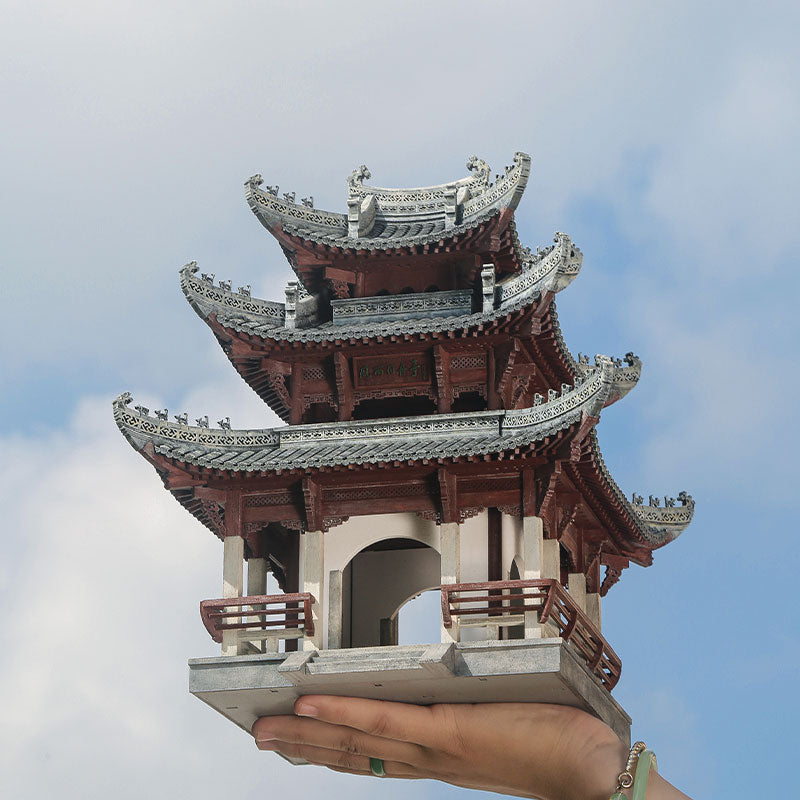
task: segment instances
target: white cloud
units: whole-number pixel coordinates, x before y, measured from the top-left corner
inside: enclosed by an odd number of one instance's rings
[[[373,791],[373,783],[290,766],[272,754],[258,753],[247,736],[187,693],[187,658],[215,654],[218,647],[207,637],[199,618],[198,601],[218,594],[222,548],[214,536],[187,514],[163,488],[153,469],[125,443],[114,425],[108,398],[85,398],[66,432],[0,441],[4,455],[0,484],[4,491],[2,599],[6,612],[0,619],[0,705],[4,710],[0,734],[0,783],[4,796],[38,800],[54,796],[90,798],[193,797],[199,800],[229,794],[244,798],[261,798],[266,793],[292,794],[301,783],[307,792],[365,797]],[[384,786],[386,796],[401,796],[408,789],[392,782]],[[212,401],[213,390],[197,392]]]

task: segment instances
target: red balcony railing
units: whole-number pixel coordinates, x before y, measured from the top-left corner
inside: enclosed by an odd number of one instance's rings
[[[305,635],[314,636],[314,627],[312,608],[315,598],[311,593],[295,593],[291,594],[264,595],[208,600],[201,601],[200,612],[203,623],[215,642],[221,643],[223,631],[238,631],[240,641],[256,641],[268,639],[297,638]]]
[[[536,611],[539,624],[551,623],[557,630],[561,638],[577,652],[609,691],[617,684],[621,673],[621,661],[588,617],[558,581],[551,579],[528,579],[524,580],[451,584],[442,586],[442,620],[446,628],[452,628],[454,618],[463,620],[464,625],[495,625],[499,626],[524,624],[524,613]]]

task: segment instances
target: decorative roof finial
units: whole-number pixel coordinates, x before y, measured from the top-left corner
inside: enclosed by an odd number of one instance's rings
[[[244,185],[254,188],[263,184],[263,179],[261,174],[258,173],[251,176],[245,181]]]
[[[133,398],[130,392],[126,391],[119,395],[113,402],[114,407],[124,408],[132,402]]]
[[[469,171],[476,173],[475,177],[484,183],[484,185],[488,185],[490,181],[490,175],[491,171],[487,162],[473,154],[466,162],[466,166]]]
[[[371,177],[371,173],[366,165],[362,164],[358,168],[354,170],[348,178],[348,186],[353,187],[363,185],[364,180],[369,180]]]

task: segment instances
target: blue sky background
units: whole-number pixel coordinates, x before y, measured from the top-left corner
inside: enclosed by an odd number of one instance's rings
[[[248,738],[186,693],[186,658],[215,652],[199,621],[197,603],[218,593],[221,549],[162,489],[155,473],[122,441],[111,420],[110,400],[127,388],[146,405],[231,419],[236,426],[268,426],[276,420],[238,376],[179,291],[177,269],[188,260],[263,297],[279,299],[289,271],[280,250],[244,203],[242,182],[254,172],[331,210],[345,209],[345,177],[366,162],[377,185],[424,185],[461,177],[473,152],[500,171],[518,148],[533,154],[533,175],[516,217],[520,236],[531,247],[548,244],[555,230],[566,230],[585,253],[582,274],[558,299],[559,319],[572,352],[639,353],[645,369],[637,390],[606,412],[598,430],[606,461],[624,491],[660,494],[689,490],[698,502],[694,523],[646,569],[631,568],[604,601],[604,631],[625,664],[615,695],[634,719],[634,733],[655,747],[663,773],[695,798],[775,797],[787,790],[779,764],[792,763],[798,713],[797,489],[798,161],[800,78],[796,3],[407,2],[403,3],[20,2],[5,0],[0,42],[0,92],[6,112],[0,149],[2,272],[0,460],[0,593],[5,611],[0,620],[0,794],[27,798],[256,797],[314,791],[351,799],[375,794],[376,783],[289,765],[255,750]],[[424,600],[407,611],[404,637],[424,636],[432,613]],[[425,781],[412,789],[427,799],[454,797],[462,791]],[[381,795],[400,798],[410,786],[383,780]]]

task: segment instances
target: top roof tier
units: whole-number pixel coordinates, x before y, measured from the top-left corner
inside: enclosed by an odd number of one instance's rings
[[[279,225],[286,231],[296,233],[305,239],[339,247],[375,250],[412,246],[456,235],[499,213],[502,208],[516,209],[530,175],[530,155],[517,151],[511,165],[491,183],[490,169],[485,161],[473,156],[466,162],[471,175],[453,182],[434,186],[402,189],[370,186],[363,182],[372,176],[365,164],[353,171],[348,179],[348,214],[340,214],[313,208],[313,198],[304,198],[297,205],[294,192],[279,194],[279,186],[262,187],[262,175],[253,175],[245,184],[248,203],[262,224],[272,232]]]
[[[372,176],[365,164],[353,171],[348,180],[347,214],[315,209],[312,196],[295,203],[295,192],[281,194],[278,186],[263,186],[262,175],[254,175],[245,182],[248,204],[262,224],[280,241],[299,277],[310,291],[316,290],[323,275],[314,275],[311,269],[303,269],[326,255],[385,255],[413,251],[416,256],[424,252],[467,250],[485,254],[502,249],[500,234],[506,229],[521,198],[530,174],[530,155],[517,151],[512,162],[492,183],[489,164],[473,155],[467,162],[468,176],[446,184],[406,189],[376,187],[364,183]],[[519,265],[511,264],[500,271],[516,271]],[[481,228],[479,240],[475,234],[475,228]]]

